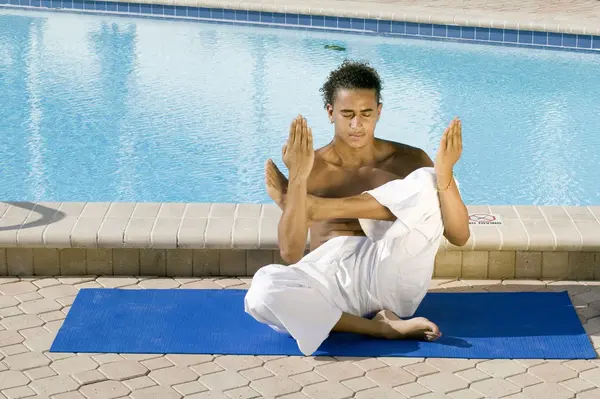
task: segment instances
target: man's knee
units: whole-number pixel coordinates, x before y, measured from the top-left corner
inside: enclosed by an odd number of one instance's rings
[[[258,270],[253,276],[250,287],[245,297],[245,310],[253,316],[263,314],[269,309],[267,305],[270,301],[277,283],[277,265],[267,265]]]

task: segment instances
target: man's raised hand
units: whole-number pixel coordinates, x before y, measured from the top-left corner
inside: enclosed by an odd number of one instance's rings
[[[312,130],[307,124],[306,119],[299,115],[291,124],[289,137],[287,142],[282,149],[282,155],[284,163],[288,169],[290,180],[301,179],[306,180],[310,174],[314,163],[314,154]]]

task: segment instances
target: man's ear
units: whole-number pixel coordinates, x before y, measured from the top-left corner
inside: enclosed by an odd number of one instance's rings
[[[377,109],[377,118],[378,122],[381,115],[382,109],[382,105],[384,104],[380,103],[379,102]]]
[[[330,120],[330,123],[332,123],[334,122],[333,117],[333,105],[329,104],[327,104],[326,108],[329,120]]]

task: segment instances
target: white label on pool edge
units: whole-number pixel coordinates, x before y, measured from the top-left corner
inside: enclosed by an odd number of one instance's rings
[[[503,223],[500,215],[496,214],[480,213],[469,214],[469,224],[472,225],[485,226],[502,225]]]

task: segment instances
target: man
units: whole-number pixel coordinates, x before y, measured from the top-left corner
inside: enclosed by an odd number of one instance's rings
[[[304,354],[311,355],[332,331],[349,332],[390,339],[419,339],[434,340],[441,336],[438,326],[425,318],[400,319],[411,317],[427,291],[433,271],[434,260],[443,234],[453,244],[463,246],[469,238],[468,214],[453,176],[453,168],[462,153],[461,121],[454,119],[444,133],[434,164],[423,150],[402,144],[375,138],[375,128],[381,113],[381,80],[376,70],[364,63],[345,61],[338,69],[332,72],[322,89],[326,110],[335,131],[334,139],[321,149],[313,150],[312,132],[305,119],[299,116],[292,122],[289,138],[282,150],[283,160],[289,170],[289,182],[270,159],[266,164],[266,184],[269,195],[283,210],[278,227],[278,239],[282,258],[291,266],[267,265],[256,273],[245,299],[245,312],[276,330],[292,334]],[[310,226],[310,253],[303,255]]]

